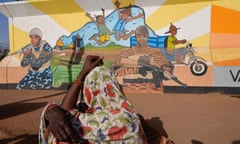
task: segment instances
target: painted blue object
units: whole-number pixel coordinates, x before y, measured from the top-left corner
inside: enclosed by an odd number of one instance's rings
[[[154,37],[149,37],[147,42],[149,47],[155,48],[159,48],[160,50],[165,56],[169,61],[173,61],[175,60],[175,56],[167,53],[166,50],[166,40],[168,36],[158,36]],[[135,36],[131,36],[133,37],[130,37],[130,47],[135,46],[137,45],[137,41]]]
[[[9,39],[8,24],[8,18],[5,16],[0,12],[0,49],[9,49]]]

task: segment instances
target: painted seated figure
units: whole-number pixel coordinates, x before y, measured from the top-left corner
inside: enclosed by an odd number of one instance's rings
[[[29,35],[31,42],[30,44],[29,44],[25,47],[19,50],[24,54],[22,61],[21,59],[21,66],[24,67],[28,67],[28,72],[17,85],[17,89],[29,88],[34,89],[48,89],[52,87],[52,73],[50,65],[51,63],[52,53],[52,49],[50,45],[44,40],[42,40],[42,31],[38,28],[34,28],[30,31]]]
[[[167,61],[167,60],[163,54],[161,53],[160,49],[154,48],[149,47],[147,43],[148,38],[149,34],[148,30],[146,26],[140,26],[136,28],[135,34],[137,42],[137,45],[132,47],[133,48],[126,48],[122,51],[120,52],[119,57],[118,57],[113,65],[113,68],[115,72],[115,76],[116,76],[120,83],[148,83],[150,82],[154,84],[155,88],[161,88],[162,86],[162,79],[163,81],[165,71],[171,72],[173,69],[173,65]]]

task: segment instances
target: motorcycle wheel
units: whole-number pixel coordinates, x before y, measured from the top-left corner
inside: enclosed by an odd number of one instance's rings
[[[198,64],[194,63],[195,62],[191,63],[190,70],[191,68],[191,73],[196,76],[200,76],[204,75],[207,71],[208,67],[207,64],[201,61],[197,61]]]

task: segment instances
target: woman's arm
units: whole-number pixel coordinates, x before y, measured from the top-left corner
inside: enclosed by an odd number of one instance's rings
[[[80,80],[80,78],[77,78],[71,86],[69,90],[67,92],[62,101],[61,108],[66,109],[64,110],[69,110],[74,108],[78,99],[79,93],[83,86],[83,80]]]
[[[68,110],[74,108],[76,104],[79,94],[80,91],[83,87],[84,80],[87,74],[93,69],[97,66],[99,66],[103,64],[103,57],[95,56],[87,56],[87,57],[82,70],[79,74],[78,76],[71,87],[68,91],[63,99],[61,106],[62,109]]]
[[[86,15],[90,20],[91,18],[91,21],[95,23],[96,24],[97,24],[96,20],[90,15],[91,14],[87,12]]]
[[[74,83],[68,91],[63,100],[59,108],[59,106],[54,104],[49,106],[45,112],[45,113],[44,117],[48,124],[49,129],[56,138],[57,140],[61,141],[65,141],[73,143],[75,143],[75,142],[77,138],[76,134],[73,129],[68,118],[67,118],[65,114],[66,110],[72,109],[75,105],[78,97],[79,91],[83,86],[83,82],[85,78],[86,75],[94,68],[103,64],[102,59],[103,61],[103,57],[95,56],[87,56],[85,63],[82,70]]]

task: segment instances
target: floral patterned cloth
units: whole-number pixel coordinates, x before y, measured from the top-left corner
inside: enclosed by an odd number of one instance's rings
[[[136,111],[132,106],[124,95],[123,95],[117,82],[111,71],[102,66],[96,68],[90,72],[86,78],[84,83],[83,94],[84,100],[89,107],[86,113],[80,113],[77,109],[69,110],[68,115],[72,116],[71,117],[71,122],[76,131],[80,135],[90,143],[95,144],[110,144],[142,144],[147,143],[139,118]],[[43,115],[46,109],[42,112],[40,127],[40,132],[39,136],[41,144],[50,143],[55,144],[56,142],[55,138],[50,134],[47,141],[45,138],[46,128]]]

